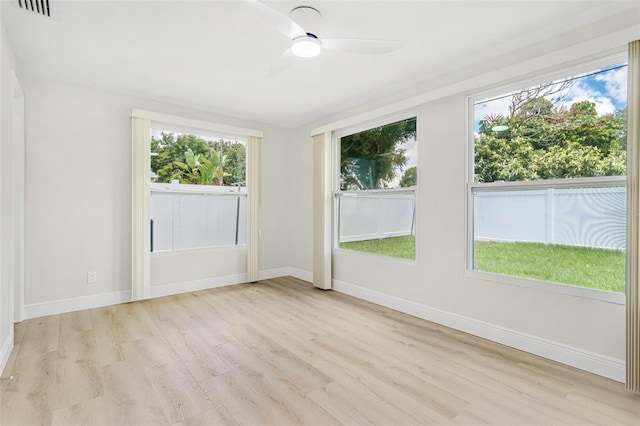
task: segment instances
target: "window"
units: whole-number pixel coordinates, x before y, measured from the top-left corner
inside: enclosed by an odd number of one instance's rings
[[[195,131],[184,130],[172,131],[159,124],[152,127],[151,148],[151,193],[150,212],[152,232],[151,251],[167,251],[209,247],[246,245],[247,235],[246,146],[244,141],[199,134]]]
[[[415,260],[415,232],[417,169],[416,118],[413,117],[352,133],[336,136],[337,153],[336,200],[336,246],[341,249],[356,251],[407,259]]]
[[[473,102],[472,145],[473,160],[469,190],[470,218],[469,270],[523,279],[548,282],[617,293],[625,290],[626,182],[626,64],[617,64],[567,78],[555,80],[498,96]]]

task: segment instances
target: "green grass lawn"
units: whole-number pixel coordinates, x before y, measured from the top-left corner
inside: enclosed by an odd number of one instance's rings
[[[415,236],[403,236],[401,237],[395,237],[380,239],[359,241],[343,243],[339,244],[341,249],[379,254],[394,257],[415,260]]]
[[[548,245],[540,243],[529,243],[475,242],[475,266],[476,270],[566,284],[617,292],[625,292],[625,253],[618,251],[593,248],[558,245]]]
[[[591,248],[537,243],[475,242],[475,270],[572,285],[617,292],[625,292],[625,253],[619,251]],[[373,240],[344,243],[340,244],[341,249],[373,253],[408,259],[414,259],[415,236],[406,236]]]

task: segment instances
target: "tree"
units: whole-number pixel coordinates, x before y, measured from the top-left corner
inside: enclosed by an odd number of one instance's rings
[[[198,154],[194,154],[190,148],[185,154],[186,163],[178,160],[174,161],[174,165],[181,169],[188,180],[188,183],[204,185],[217,185],[222,183],[222,178],[224,174],[221,165],[224,160],[211,146],[206,155]]]
[[[485,117],[479,124],[479,131],[475,139],[475,180],[481,182],[533,180],[559,178],[623,175],[626,171],[626,111],[613,114],[598,116],[594,103],[588,101],[576,102],[567,108],[544,97],[549,90],[539,87],[535,92],[513,94],[509,117],[498,115]]]
[[[417,184],[417,168],[418,167],[415,166],[408,168],[404,173],[399,183],[400,187],[407,187],[416,186]]]
[[[246,150],[244,144],[237,142],[231,142],[226,144],[221,148],[225,158],[223,166],[224,175],[223,180],[223,185],[235,185],[244,186],[246,179]]]
[[[181,183],[187,183],[209,185],[229,185],[245,182],[245,160],[246,154],[244,144],[239,142],[220,139],[216,141],[206,140],[190,134],[176,134],[163,132],[159,138],[152,136],[151,147],[151,169],[157,176],[158,182],[169,182],[176,179]]]
[[[207,141],[194,135],[167,133],[163,132],[160,138],[152,137],[151,144],[151,169],[158,177],[158,182],[169,182],[175,178],[186,183],[189,181],[183,177],[184,171],[175,165],[175,161],[186,162],[186,152],[190,149],[196,155],[206,155],[209,149]]]
[[[405,151],[399,145],[416,137],[416,119],[413,118],[367,130],[340,138],[341,158],[340,169],[342,190],[385,188],[407,162]]]

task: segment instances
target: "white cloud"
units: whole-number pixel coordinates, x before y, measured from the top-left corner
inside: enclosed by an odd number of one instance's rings
[[[604,82],[607,93],[606,94],[612,98],[619,104],[626,104],[627,100],[627,67],[618,69],[594,76],[596,81]]]
[[[594,102],[598,115],[611,114],[615,112],[616,108],[611,99],[600,92],[591,87],[582,80],[577,80],[575,84],[568,88],[566,92],[565,98],[562,103],[567,109],[574,103],[584,101]]]
[[[580,78],[576,79],[572,85],[564,91],[560,104],[568,109],[573,103],[584,101],[594,102],[598,115],[611,114],[616,112],[617,108],[620,104],[626,104],[627,76],[626,68],[620,68],[596,75],[593,79],[604,84],[604,93],[596,88],[589,85],[586,79]],[[508,95],[503,97],[479,103],[474,106],[474,120],[476,127],[478,122],[488,116],[494,116],[500,114],[504,116],[509,116],[509,105],[512,97]],[[559,93],[552,96],[557,97]]]
[[[509,107],[511,100],[511,95],[500,98],[477,104],[474,107],[474,117],[476,122],[483,119],[488,116],[494,116],[500,114],[505,117],[509,117]]]

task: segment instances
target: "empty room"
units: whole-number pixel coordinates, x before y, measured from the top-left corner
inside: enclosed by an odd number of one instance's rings
[[[0,425],[638,425],[640,421],[640,9],[639,1],[328,0],[1,0],[0,5]]]

